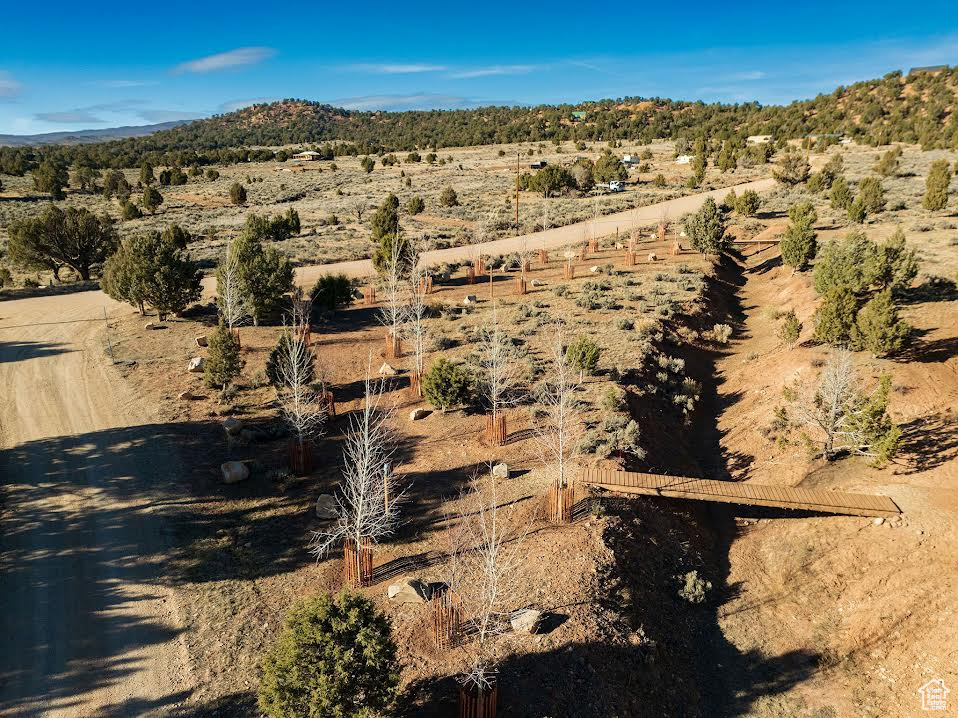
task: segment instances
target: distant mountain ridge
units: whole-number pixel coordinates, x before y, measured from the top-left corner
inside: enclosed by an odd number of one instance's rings
[[[0,134],[0,146],[35,146],[55,144],[62,144],[66,145],[92,143],[135,137],[142,137],[161,131],[170,130],[188,123],[193,120],[178,120],[154,124],[135,126],[123,126],[110,128],[52,132],[27,135]]]

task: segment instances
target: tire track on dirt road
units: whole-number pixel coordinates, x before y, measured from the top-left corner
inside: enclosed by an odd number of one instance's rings
[[[103,308],[119,306],[97,291],[0,303],[0,495],[0,630],[7,645],[0,656],[0,715],[73,717],[145,715],[170,708],[186,698],[189,681],[186,652],[178,637],[180,630],[175,596],[164,576],[164,560],[169,543],[158,486],[169,487],[178,472],[175,448],[156,438],[148,414],[105,356]]]

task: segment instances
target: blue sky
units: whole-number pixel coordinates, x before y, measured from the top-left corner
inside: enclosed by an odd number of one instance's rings
[[[81,4],[53,2],[37,4],[6,0],[1,13],[6,31],[0,49],[0,132],[17,134],[143,124],[211,115],[256,102],[292,97],[316,100],[356,109],[388,109],[566,102],[625,96],[655,96],[712,101],[783,103],[915,65],[958,64],[958,2],[856,2],[576,3],[302,3],[170,1]]]

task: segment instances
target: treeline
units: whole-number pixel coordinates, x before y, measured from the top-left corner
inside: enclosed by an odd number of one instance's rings
[[[841,134],[873,146],[896,142],[920,143],[925,149],[958,147],[958,113],[954,113],[958,67],[932,74],[918,73],[904,78],[899,71],[784,106],[762,106],[758,103],[728,104],[630,98],[569,105],[391,112],[357,112],[298,99],[258,105],[146,136],[88,145],[27,148],[0,148],[0,173],[22,174],[46,159],[101,168],[137,167],[144,159],[158,166],[220,164],[288,158],[288,154],[267,148],[282,145],[320,145],[324,155],[362,155],[430,148],[521,142],[626,140],[640,143],[665,138],[726,140],[738,143],[751,134],[772,134],[776,139]],[[584,111],[584,119],[573,115]]]

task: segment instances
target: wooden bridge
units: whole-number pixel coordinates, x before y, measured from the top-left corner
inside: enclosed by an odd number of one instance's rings
[[[828,490],[816,490],[725,481],[708,480],[677,476],[608,470],[584,469],[580,479],[583,483],[610,491],[696,500],[773,507],[847,515],[878,517],[891,517],[901,513],[899,507],[888,496],[847,493]]]

